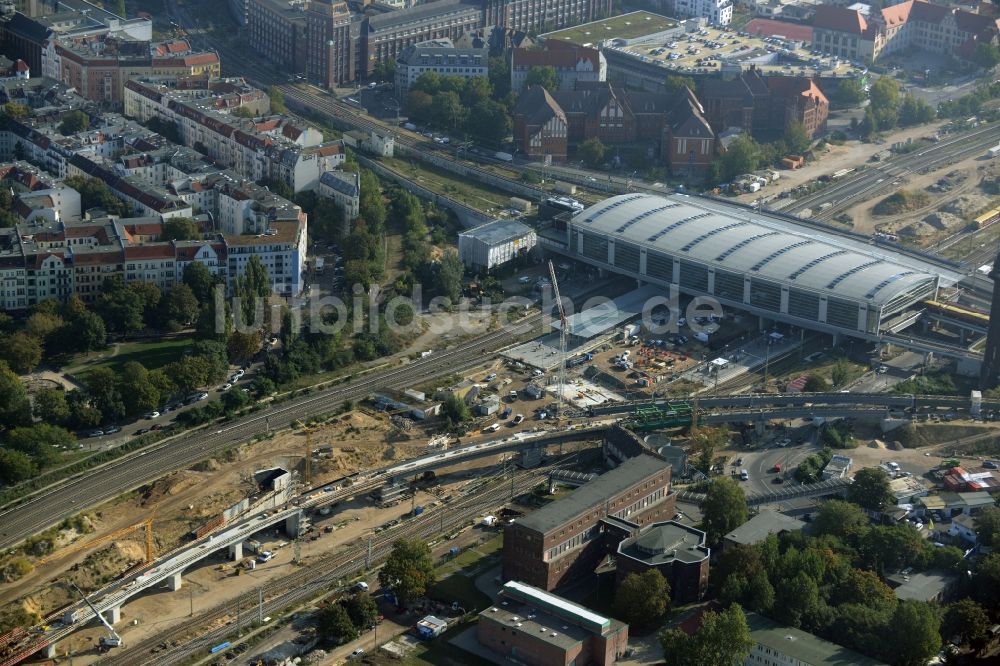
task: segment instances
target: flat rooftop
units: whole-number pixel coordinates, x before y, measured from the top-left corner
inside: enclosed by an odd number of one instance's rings
[[[650,42],[639,44],[606,47],[606,54],[619,53],[647,63],[655,64],[671,71],[706,74],[720,71],[723,62],[754,65],[765,75],[840,77],[860,76],[864,70],[846,61],[836,60],[832,56],[812,52],[811,45],[784,39],[707,27],[700,31],[677,36],[663,42]]]
[[[887,666],[882,662],[872,659],[854,651],[801,630],[781,625],[755,613],[746,614],[752,638],[756,643],[777,653],[785,655],[800,663],[816,666]]]
[[[675,19],[645,11],[637,11],[541,35],[545,39],[556,39],[579,45],[597,45],[601,41],[615,38],[633,39],[674,28],[679,24]]]
[[[639,535],[622,541],[618,548],[618,554],[653,565],[667,564],[676,561],[687,563],[695,563],[707,559],[710,553],[705,545],[705,533],[688,526],[672,521],[667,521],[649,526],[641,531]]]
[[[569,495],[521,518],[516,519],[516,523],[544,534],[564,524],[581,514],[597,506],[631,486],[669,467],[669,463],[647,455],[640,455],[625,462],[616,468],[601,475],[597,479],[578,488]]]
[[[460,233],[460,237],[472,238],[489,245],[494,245],[525,236],[534,232],[533,228],[516,220],[508,219],[497,219],[480,225]]]
[[[641,315],[645,307],[655,298],[661,299],[664,294],[663,288],[653,285],[646,285],[593,307],[567,317],[568,332],[575,336],[587,339],[595,337],[629,320]],[[557,321],[553,323],[558,329],[562,324]]]
[[[750,545],[758,543],[764,540],[771,534],[775,534],[786,531],[801,531],[805,526],[804,522],[776,511],[763,511],[746,523],[737,528],[725,536],[724,539],[737,544]]]

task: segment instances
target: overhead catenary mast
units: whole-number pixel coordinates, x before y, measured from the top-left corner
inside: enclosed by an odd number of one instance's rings
[[[562,303],[553,262],[549,259],[548,266],[556,305],[560,320],[560,350],[558,374],[558,390],[557,411],[558,425],[562,426],[564,411],[565,372],[566,368],[566,339],[568,326],[564,308]]]

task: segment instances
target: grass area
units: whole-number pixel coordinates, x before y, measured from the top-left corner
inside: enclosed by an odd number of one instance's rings
[[[118,373],[126,363],[133,361],[141,363],[150,370],[162,367],[183,357],[184,353],[193,343],[192,338],[170,338],[172,339],[121,343],[104,352],[79,355],[67,364],[66,372],[75,375],[85,374],[97,367],[106,367]]]
[[[491,599],[476,587],[474,577],[456,573],[437,581],[428,591],[427,596],[434,600],[449,604],[456,601],[469,612],[474,612],[486,607],[491,603]]]
[[[631,39],[667,30],[677,26],[676,21],[663,16],[644,11],[637,11],[626,14],[561,30],[543,35],[548,39],[559,39],[578,44],[595,43],[601,40],[616,38]]]
[[[457,556],[447,561],[436,570],[439,578],[453,574],[460,570],[464,570],[470,573],[474,569],[480,568],[480,564],[485,564],[485,560],[494,560],[498,558],[503,545],[503,538],[501,534],[492,539],[462,552]]]
[[[380,655],[378,664],[401,664],[401,666],[490,666],[494,664],[451,644],[450,639],[474,626],[477,620],[471,620],[458,624],[436,639],[421,644],[411,653],[399,662]]]
[[[422,186],[435,192],[446,195],[470,207],[486,212],[509,206],[510,195],[499,190],[468,180],[464,180],[447,171],[416,162],[397,158],[380,158],[381,163]]]

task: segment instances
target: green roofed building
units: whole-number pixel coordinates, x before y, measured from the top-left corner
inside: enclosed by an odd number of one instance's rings
[[[854,651],[820,638],[801,630],[782,625],[755,613],[747,613],[747,620],[755,645],[745,663],[746,666],[776,666],[790,664],[797,666],[887,666],[882,662],[872,659]]]

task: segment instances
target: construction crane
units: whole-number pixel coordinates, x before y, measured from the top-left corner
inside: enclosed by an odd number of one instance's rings
[[[312,481],[312,459],[313,455],[312,442],[312,434],[314,430],[318,429],[318,426],[307,426],[302,420],[298,421],[301,425],[306,438],[305,447],[303,478],[304,488],[310,488]]]
[[[561,426],[563,422],[566,360],[566,339],[568,324],[560,294],[554,266],[550,259],[548,265],[555,300],[560,320],[560,351],[558,375],[557,425]]]
[[[72,545],[49,554],[38,561],[36,565],[42,565],[71,554],[118,539],[144,528],[145,532],[145,563],[150,564],[155,560],[154,547],[154,541],[153,522],[158,505],[146,519],[140,522],[113,532],[93,540]]]
[[[105,627],[109,633],[109,636],[100,638],[100,647],[104,650],[123,646],[123,641],[120,635],[115,631],[113,627],[98,611],[76,584],[74,582],[73,586],[93,612],[99,620]]]

